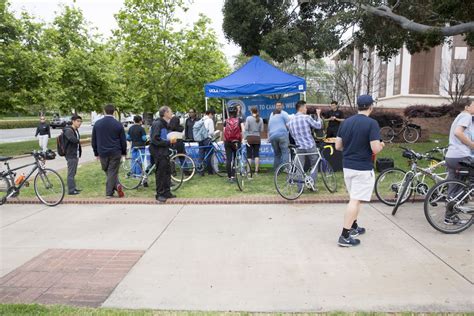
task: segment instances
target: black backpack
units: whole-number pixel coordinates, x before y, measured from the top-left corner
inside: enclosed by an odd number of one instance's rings
[[[57,150],[57,154],[60,156],[65,156],[66,152],[66,142],[67,140],[64,134],[64,130],[68,127],[65,127],[62,131],[60,135],[56,138]]]

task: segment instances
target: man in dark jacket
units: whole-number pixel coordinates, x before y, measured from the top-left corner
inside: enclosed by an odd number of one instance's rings
[[[159,118],[153,122],[150,133],[150,153],[156,167],[155,171],[156,183],[156,199],[160,202],[165,202],[169,198],[174,198],[177,197],[170,192],[171,185],[171,175],[169,155],[169,149],[171,145],[176,143],[176,139],[174,138],[170,140],[167,139],[168,130],[168,126],[173,114],[171,110],[168,106],[164,106],[159,109]]]
[[[64,127],[65,145],[65,158],[67,162],[67,167],[68,171],[67,176],[67,181],[68,191],[69,195],[75,195],[79,194],[81,190],[76,187],[75,177],[77,170],[79,158],[81,157],[82,151],[80,142],[80,138],[79,129],[82,123],[82,118],[77,115],[73,115],[71,119],[72,125]]]
[[[112,198],[116,190],[119,197],[123,197],[124,195],[122,186],[118,183],[118,174],[121,161],[121,157],[125,157],[127,153],[127,146],[125,132],[122,124],[115,119],[113,115],[115,111],[115,107],[111,104],[109,104],[104,107],[104,117],[96,122],[94,125],[92,133],[92,145],[95,157],[100,160],[103,171],[107,174],[106,189],[106,198]]]
[[[39,145],[44,153],[45,152],[46,152],[48,148],[47,149],[48,143],[48,139],[51,138],[50,127],[50,126],[46,121],[44,116],[40,116],[40,122],[37,128],[35,135],[36,138],[37,136],[39,141]]]
[[[185,139],[193,141],[194,139],[193,132],[193,128],[196,121],[198,121],[196,110],[192,108],[193,109],[190,109],[188,113],[189,115],[185,122]]]

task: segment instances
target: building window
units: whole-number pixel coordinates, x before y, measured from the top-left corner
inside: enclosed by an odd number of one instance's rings
[[[455,47],[454,54],[454,59],[467,59],[467,47]]]

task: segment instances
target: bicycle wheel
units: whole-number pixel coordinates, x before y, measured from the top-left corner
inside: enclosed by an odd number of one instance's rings
[[[404,178],[406,173],[404,170],[397,168],[389,168],[380,173],[376,180],[375,185],[375,193],[378,199],[383,203],[389,206],[394,206],[398,197],[398,193],[401,187]],[[408,190],[405,197],[399,202],[402,204],[404,203],[409,199],[412,194],[412,190]]]
[[[226,163],[226,156],[224,151],[216,149],[212,155],[210,160],[214,171],[218,176],[222,177],[227,176]]]
[[[380,132],[382,140],[382,141],[387,142],[392,142],[395,136],[395,132],[393,128],[388,126],[387,126],[380,128]]]
[[[411,127],[407,127],[404,131],[403,136],[405,141],[409,143],[415,143],[418,139],[419,137],[419,133],[417,129]]]
[[[182,168],[180,163],[174,163],[177,161],[170,159],[171,179],[171,190],[174,191],[178,190],[181,186],[183,182],[184,176],[184,172]]]
[[[305,185],[305,175],[303,171],[293,163],[285,163],[280,165],[277,169],[275,173],[274,179],[275,187],[278,193],[284,198],[288,200],[294,200],[298,198],[303,192]]]
[[[126,158],[123,162],[122,160],[119,170],[118,178],[119,182],[123,187],[125,189],[131,190],[139,187],[142,181],[143,177],[143,170],[142,165],[140,159],[132,159]]]
[[[320,160],[319,169],[320,172],[325,186],[330,193],[335,193],[337,190],[337,181],[335,172],[334,172],[332,167],[329,162],[325,159]]]
[[[0,176],[0,205],[4,204],[6,201],[7,196],[10,191],[11,183],[13,183],[13,180],[10,181],[10,180],[11,179],[6,176]]]
[[[407,194],[407,190],[411,190],[410,188],[414,175],[412,171],[408,171],[410,172],[407,172],[403,180],[402,184],[400,188],[399,194],[397,197],[394,207],[392,211],[392,215],[395,215],[400,205],[402,205],[402,201],[403,201],[406,194]]]
[[[447,234],[452,234],[462,232],[471,226],[474,221],[474,214],[471,212],[474,210],[473,193],[468,184],[458,180],[445,180],[437,184],[430,189],[424,201],[424,213],[427,220],[434,229]],[[448,193],[449,186],[456,186],[459,188],[456,192],[454,197],[449,198]],[[470,215],[462,211],[470,210]]]
[[[194,160],[193,162],[192,158],[185,154],[177,154],[170,158],[175,164],[179,164],[183,172],[183,182],[189,181],[194,175],[196,170]],[[179,181],[179,178],[174,180]]]
[[[64,197],[65,193],[65,188],[63,180],[57,172],[51,169],[45,168],[46,169],[39,170],[34,179],[34,190],[36,195],[41,202],[46,205],[51,206],[55,206],[61,203]]]
[[[250,178],[252,177],[252,173],[250,165],[248,161],[244,155],[237,155],[235,159],[234,160],[234,168],[237,185],[240,191],[243,191],[245,186],[245,182]]]

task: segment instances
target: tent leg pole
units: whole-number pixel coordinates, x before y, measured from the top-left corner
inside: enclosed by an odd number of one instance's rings
[[[205,106],[206,112],[208,109],[208,99],[209,98],[205,97]]]
[[[307,91],[303,92],[303,99],[306,103],[306,95],[307,97],[306,92]]]

